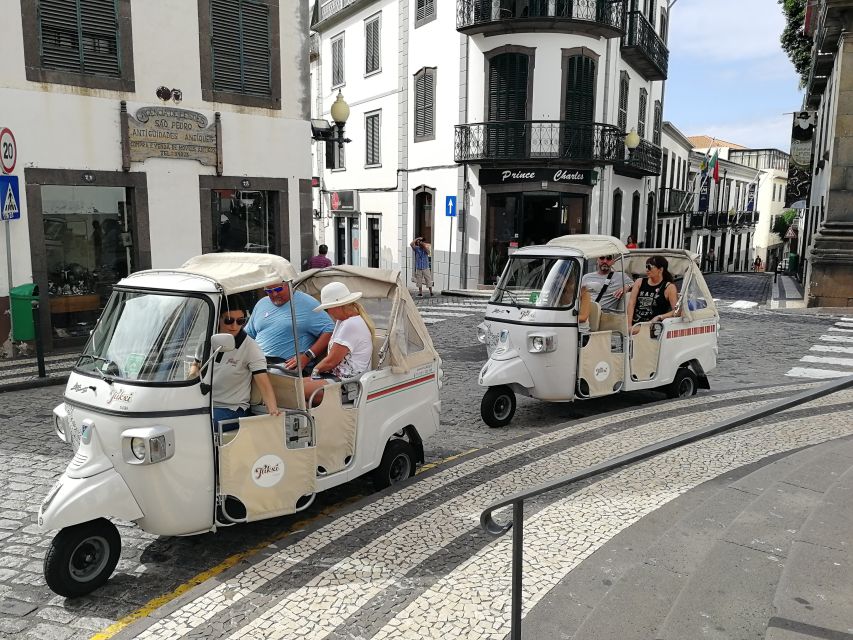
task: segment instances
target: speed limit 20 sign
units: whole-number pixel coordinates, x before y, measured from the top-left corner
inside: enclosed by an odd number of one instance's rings
[[[15,167],[17,159],[17,153],[16,142],[11,130],[3,127],[0,131],[0,166],[2,166],[3,173],[7,174],[11,174]]]

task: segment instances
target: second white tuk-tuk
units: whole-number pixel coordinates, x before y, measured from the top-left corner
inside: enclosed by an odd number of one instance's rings
[[[481,416],[489,427],[508,425],[515,412],[517,394],[554,402],[568,402],[635,390],[661,389],[671,397],[691,396],[699,388],[709,388],[707,374],[716,367],[719,315],[702,274],[690,252],[672,249],[627,249],[619,239],[598,235],[572,235],[554,239],[545,245],[524,247],[512,253],[487,307],[484,321],[478,328],[478,339],[486,344],[489,358],[480,371],[479,384],[487,389],[481,403]],[[666,258],[679,290],[675,316],[659,322],[638,323],[631,328],[627,312],[630,292],[626,292],[615,309],[603,309],[595,299],[591,303],[588,326],[578,326],[581,285],[585,274],[596,270],[596,260],[603,255],[613,257],[612,271],[628,275],[631,281],[645,274],[645,261],[656,254]],[[609,281],[608,286],[622,287],[618,276]]]
[[[166,536],[205,533],[226,526],[291,514],[309,507],[317,493],[369,473],[380,488],[411,477],[424,457],[422,440],[435,434],[439,423],[440,360],[399,272],[343,266],[297,274],[284,258],[262,254],[220,253],[196,257],[176,270],[151,270],[133,274],[118,283],[68,381],[63,403],[54,410],[55,428],[61,439],[73,441],[76,451],[68,467],[41,504],[37,520],[42,529],[59,529],[44,558],[46,584],[60,596],[80,596],[107,582],[119,558],[121,537],[109,518],[134,522],[147,532]],[[216,354],[234,349],[234,336],[215,333],[225,297],[282,284],[317,296],[324,283],[338,281],[363,294],[360,301],[377,325],[372,368],[358,377],[328,384],[317,407],[304,398],[302,372],[271,368],[269,372],[282,416],[267,415],[258,390],[252,389],[253,415],[239,419],[231,432],[212,426],[211,383]],[[294,343],[298,331],[294,314]]]

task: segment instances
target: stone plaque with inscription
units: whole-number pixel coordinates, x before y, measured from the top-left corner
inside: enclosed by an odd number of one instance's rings
[[[139,108],[135,116],[127,115],[127,140],[130,161],[140,162],[153,157],[198,160],[202,165],[217,166],[217,128],[215,124],[208,125],[208,120],[202,113],[181,109],[161,106]]]

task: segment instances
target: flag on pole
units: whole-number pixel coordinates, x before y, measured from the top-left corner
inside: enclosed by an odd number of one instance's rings
[[[709,162],[709,169],[713,171],[713,176],[715,183],[719,183],[719,170],[718,155],[718,151],[715,151]]]

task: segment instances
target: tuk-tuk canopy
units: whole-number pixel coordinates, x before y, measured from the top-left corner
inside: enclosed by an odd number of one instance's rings
[[[220,284],[225,294],[229,295],[262,288],[272,285],[294,280],[297,276],[297,272],[286,258],[271,254],[236,252],[223,252],[198,255],[185,262],[181,268],[173,271],[180,273],[185,273],[202,276],[214,280]]]
[[[603,235],[594,235],[578,234],[576,235],[568,235],[555,238],[549,241],[546,246],[549,246],[572,249],[582,252],[585,258],[589,259],[607,255],[623,255],[629,252],[621,240],[611,236]]]

